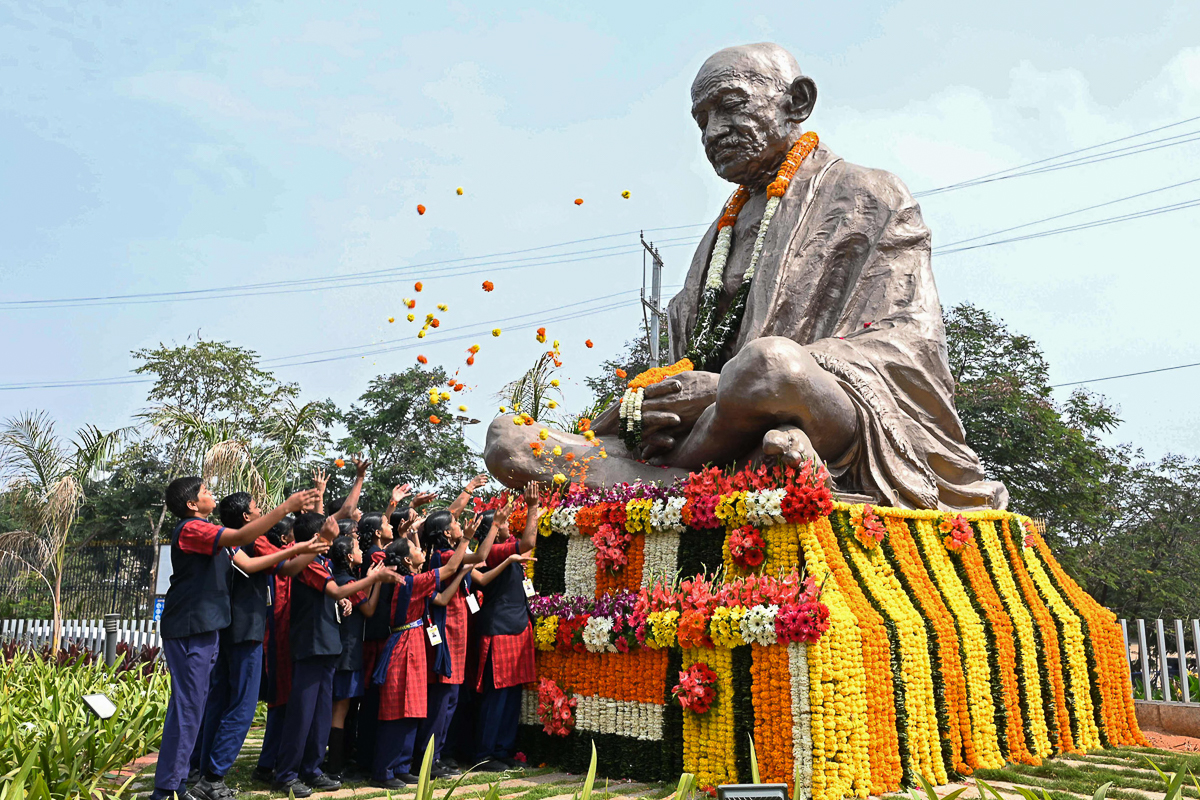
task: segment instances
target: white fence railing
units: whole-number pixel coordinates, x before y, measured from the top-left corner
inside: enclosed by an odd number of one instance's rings
[[[1136,698],[1171,703],[1200,703],[1200,661],[1196,658],[1200,648],[1200,620],[1122,619],[1120,622]]]
[[[15,641],[40,647],[51,642],[53,635],[53,624],[51,620],[20,619],[0,619],[0,641]],[[100,655],[104,652],[105,636],[104,619],[90,620],[64,620],[62,640],[64,648],[73,642]],[[146,620],[120,620],[117,631],[118,642],[124,642],[138,650],[144,645],[161,646],[157,622]]]

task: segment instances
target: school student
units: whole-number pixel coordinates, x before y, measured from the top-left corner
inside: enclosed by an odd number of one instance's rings
[[[320,555],[292,580],[289,638],[293,662],[292,681],[282,737],[276,762],[273,789],[305,798],[314,792],[340,789],[341,783],[322,772],[320,764],[325,754],[331,725],[333,674],[341,646],[338,618],[340,611],[339,602],[362,592],[368,592],[377,581],[395,578],[395,573],[380,566],[373,568],[365,578],[339,586],[333,578],[328,558]],[[305,542],[318,535],[330,541],[337,535],[337,519],[313,513],[299,514],[293,529],[296,542]]]
[[[268,705],[267,717],[259,759],[252,775],[252,780],[269,784],[274,780],[274,767],[282,734],[287,700],[291,685],[291,659],[289,642],[290,600],[291,577],[275,574],[267,586],[271,592],[271,606],[263,641],[263,680],[259,698]],[[293,543],[292,530],[295,521],[293,517],[285,517],[264,536],[277,547],[282,548]]]
[[[216,506],[215,498],[200,476],[177,478],[167,487],[166,504],[179,521],[171,536],[172,575],[160,623],[164,656],[173,681],[155,775],[155,786],[150,800],[160,800],[175,794],[185,794],[184,782],[202,723],[213,668],[218,654],[218,632],[229,625],[231,617],[229,587],[230,557],[226,548],[242,546],[253,542],[286,514],[316,505],[317,490],[294,493],[283,504],[236,531],[206,521]]]
[[[212,673],[201,735],[192,757],[192,767],[203,775],[191,790],[202,800],[219,800],[233,796],[223,781],[243,745],[252,722],[259,697],[262,671],[263,641],[269,607],[268,586],[273,569],[286,576],[297,574],[318,554],[328,549],[328,544],[318,539],[287,549],[275,546],[266,535],[232,551],[233,569],[230,588],[231,624],[220,631],[217,661]],[[218,506],[218,517],[227,530],[238,530],[262,516],[255,500],[247,492],[237,492],[222,498]]]
[[[476,760],[482,763],[480,771],[502,771],[518,765],[512,758],[519,721],[522,685],[536,680],[533,634],[527,604],[528,591],[523,569],[517,569],[510,558],[528,553],[536,544],[540,494],[538,484],[532,481],[525,489],[527,516],[525,528],[520,539],[514,539],[505,531],[501,531],[485,562],[490,572],[496,572],[483,589],[484,598],[477,622],[479,637],[479,660],[475,687],[480,696],[476,735]],[[497,572],[502,564],[507,568]]]
[[[443,760],[443,750],[450,722],[457,706],[459,689],[465,680],[468,639],[468,620],[471,613],[467,598],[472,592],[470,564],[459,569],[464,572],[457,584],[444,587],[438,582],[438,593],[429,600],[427,615],[439,629],[442,644],[430,646],[427,655],[429,666],[427,716],[418,730],[416,742],[418,750],[426,746],[432,735],[434,751],[431,775],[436,778],[458,775],[458,764]],[[427,569],[437,570],[449,559],[462,540],[469,540],[476,529],[488,531],[475,554],[479,563],[486,559],[501,527],[506,524],[511,508],[506,506],[498,512],[490,512],[474,518],[465,531],[448,509],[430,513],[423,527],[422,538],[425,543]]]
[[[350,598],[354,607],[351,614],[341,616],[340,627],[341,652],[335,664],[332,693],[333,699],[331,728],[329,732],[328,748],[323,769],[336,780],[340,780],[345,767],[346,721],[352,699],[362,697],[365,684],[363,669],[363,645],[366,619],[374,616],[382,584],[374,583],[367,596],[357,595]],[[328,555],[334,580],[340,587],[354,582],[359,576],[358,572],[363,560],[357,537],[339,536],[330,548]]]
[[[436,570],[421,572],[425,557],[415,533],[410,531],[409,537],[395,539],[387,549],[383,564],[396,568],[402,579],[394,585],[390,607],[391,633],[371,680],[380,687],[376,746],[372,785],[387,789],[400,789],[418,780],[410,773],[417,729],[426,714],[427,686],[426,641],[429,630],[438,631],[435,626],[426,624],[426,599],[436,594],[438,581],[444,582],[449,590],[456,589],[462,576],[457,569],[466,560],[475,561],[474,554],[469,554],[465,537],[443,567]]]

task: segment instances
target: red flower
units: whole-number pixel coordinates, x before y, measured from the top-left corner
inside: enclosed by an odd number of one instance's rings
[[[417,211],[419,215],[423,215],[426,211],[426,207],[422,204],[418,204],[417,207]]]
[[[482,289],[486,292],[490,292],[494,290],[494,286],[493,282],[489,280],[485,280],[482,284]]]
[[[737,529],[730,536],[729,545],[730,553],[735,563],[744,569],[757,567],[761,565],[765,558],[765,543],[758,531],[751,526],[747,525]]]
[[[573,696],[569,696],[552,680],[543,678],[539,681],[538,692],[538,715],[543,724],[543,731],[549,735],[565,737],[575,728],[574,712],[577,702]],[[524,761],[523,757],[517,760]]]
[[[422,355],[417,355],[417,361],[421,364],[427,364],[428,360],[426,356]]]
[[[585,346],[590,349],[594,346],[592,340],[588,338],[585,342]]]
[[[429,420],[430,423],[435,425],[439,424],[441,420],[438,416],[434,415],[430,415]]]
[[[715,685],[717,681],[717,674],[704,662],[698,662],[679,673],[679,683],[672,689],[672,695],[684,709],[697,714],[704,714],[711,708],[716,696]]]

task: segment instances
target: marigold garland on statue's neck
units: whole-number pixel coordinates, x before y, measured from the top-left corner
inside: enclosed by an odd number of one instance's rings
[[[802,135],[789,151],[774,180],[769,184],[766,192],[768,198],[748,266],[733,300],[724,316],[718,322],[716,312],[724,280],[724,271],[732,245],[733,227],[742,208],[751,195],[746,186],[740,186],[727,203],[720,221],[701,296],[696,322],[686,356],[701,369],[714,370],[719,364],[720,356],[738,330],[745,311],[749,290],[771,221],[799,166],[816,148],[819,142],[817,134],[810,131]]]

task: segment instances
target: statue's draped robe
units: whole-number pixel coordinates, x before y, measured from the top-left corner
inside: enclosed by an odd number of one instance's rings
[[[804,345],[823,369],[834,375],[857,409],[859,432],[856,445],[827,464],[840,490],[879,493],[886,503],[902,507],[931,508],[1005,507],[1008,494],[1002,484],[985,480],[977,455],[968,447],[954,405],[941,310],[930,264],[930,235],[914,199],[895,175],[846,163],[821,145],[800,167],[770,225],[733,352],[759,337],[782,336]],[[683,289],[669,304],[672,358],[682,358],[696,318],[700,294],[716,234],[715,222],[696,251]]]

